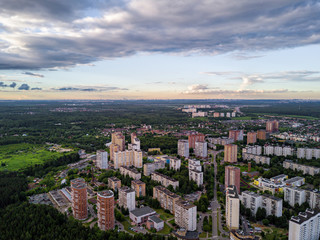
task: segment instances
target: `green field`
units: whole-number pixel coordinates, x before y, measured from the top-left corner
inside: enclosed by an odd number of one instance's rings
[[[166,220],[170,219],[174,217],[172,214],[168,213],[167,213],[162,209],[156,209],[155,211],[159,214],[161,219],[166,221]]]
[[[269,113],[253,113],[251,114],[260,115],[269,115],[281,117],[285,117],[296,118],[310,120],[318,120],[318,118],[310,116],[298,115],[291,115],[285,114]]]
[[[52,158],[61,156],[64,154],[57,152],[52,152],[46,149],[47,146],[42,145],[26,144],[12,144],[10,145],[6,145],[0,146],[0,171],[8,170],[13,171],[18,170],[25,167],[36,164],[40,164]]]

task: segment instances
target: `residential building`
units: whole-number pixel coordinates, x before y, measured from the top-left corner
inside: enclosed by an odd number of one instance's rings
[[[174,193],[173,193],[164,187],[159,185],[160,186],[155,186],[153,189],[153,198],[158,200],[160,203],[161,207],[168,210],[173,214],[174,214],[175,210],[175,204],[179,199],[180,201],[180,196]]]
[[[320,209],[320,191],[318,190],[306,190],[306,202],[308,202],[309,206],[313,209]]]
[[[207,142],[205,141],[196,141],[195,144],[195,148],[194,150],[195,156],[202,158],[206,158],[208,154],[207,153]]]
[[[147,206],[144,207],[138,208],[137,208],[129,212],[129,215],[132,225],[140,226],[144,224],[147,224],[148,218],[151,216],[157,215],[156,211],[155,211],[151,208]]]
[[[114,207],[114,195],[112,191],[110,190],[105,190],[103,191],[98,193],[97,196],[97,206],[98,226],[102,231],[114,229],[115,224]]]
[[[236,163],[237,161],[237,145],[232,144],[228,144],[224,146],[224,160],[225,162]]]
[[[311,175],[313,176],[320,173],[320,168],[305,165],[296,163],[290,160],[285,160],[283,163],[283,167],[287,169],[297,170],[298,171],[302,171],[304,175],[305,174]]]
[[[253,144],[257,142],[257,133],[255,132],[248,132],[247,135],[247,144]]]
[[[165,162],[163,161],[156,161],[158,162],[148,163],[147,163],[143,165],[144,169],[144,175],[147,176],[151,175],[154,172],[158,169],[162,169],[165,168]]]
[[[169,187],[171,184],[174,189],[176,189],[178,186],[179,188],[179,181],[176,180],[163,174],[156,172],[155,172],[151,174],[151,179],[155,181],[159,182],[165,187]]]
[[[270,161],[271,161],[270,157],[258,155],[246,153],[243,153],[242,156],[243,160],[253,160],[257,163],[255,164],[265,164],[270,165]]]
[[[226,190],[229,185],[233,185],[237,188],[237,192],[240,193],[240,168],[232,166],[225,166],[225,188]]]
[[[253,145],[255,146],[246,146],[246,147],[242,149],[243,154],[244,152],[250,154],[261,155],[262,153],[262,147],[258,145]]]
[[[79,178],[71,180],[71,187],[72,191],[71,192],[72,206],[73,216],[75,219],[82,220],[86,219],[88,217],[87,194],[87,186],[84,179],[82,178]]]
[[[121,180],[116,177],[109,177],[108,180],[108,187],[114,190],[115,191],[117,191],[121,186]]]
[[[269,145],[265,145],[264,148],[264,154],[267,155],[274,155],[274,147]]]
[[[257,139],[262,140],[266,140],[267,139],[266,130],[262,129],[261,129],[257,131]]]
[[[194,205],[188,202],[183,200],[180,200],[176,202],[175,207],[175,212],[174,214],[175,218],[175,222],[178,226],[187,230],[188,231],[195,231],[197,228],[197,207]]]
[[[193,170],[202,171],[202,169],[201,162],[198,160],[192,159],[188,159],[188,166],[189,170]]]
[[[282,150],[282,156],[286,156],[284,157],[288,156],[292,156],[293,154],[293,149],[291,147],[285,146],[287,147],[283,147]]]
[[[284,188],[284,201],[288,202],[290,206],[294,207],[296,205],[294,204],[302,205],[306,200],[306,191],[302,189],[296,187],[292,187],[288,186]]]
[[[285,185],[288,186],[299,187],[305,184],[305,178],[297,176],[295,177],[294,177],[285,181]]]
[[[135,180],[137,180],[141,179],[141,173],[134,168],[126,167],[122,166],[121,168],[120,166],[120,173],[125,176],[127,175]]]
[[[226,221],[227,227],[231,230],[235,229],[239,229],[239,224],[240,206],[240,202],[239,197],[237,191],[237,187],[233,185],[229,185],[226,189]]]
[[[317,211],[309,209],[308,209],[304,212],[300,212],[297,216],[293,216],[289,222],[289,240],[318,240],[320,235],[320,213]]]
[[[274,155],[278,156],[282,156],[282,151],[283,153],[282,149],[283,148],[279,146],[275,146],[274,149]]]
[[[107,152],[103,150],[98,150],[96,154],[96,166],[100,169],[108,169],[108,152]]]
[[[170,169],[172,169],[176,171],[180,170],[181,164],[181,160],[177,158],[170,158]]]
[[[179,139],[178,142],[178,155],[182,156],[186,158],[190,157],[189,156],[189,141],[184,139]]]
[[[203,172],[195,170],[193,170],[189,169],[189,180],[192,180],[196,182],[198,186],[202,186],[203,184]]]
[[[243,130],[229,130],[229,138],[230,138],[234,139],[235,143],[237,141],[243,141]]]
[[[123,134],[119,132],[116,132],[112,133],[112,139],[110,147],[110,160],[114,160],[114,153],[118,151],[125,151],[125,138]]]
[[[140,150],[127,150],[123,151],[120,151],[114,152],[114,168],[117,169],[121,167],[122,166],[126,166],[128,167],[133,166],[137,168],[142,168],[142,151]]]
[[[129,210],[130,211],[134,210],[135,208],[135,190],[132,189],[126,186],[119,188],[119,206]]]
[[[189,146],[189,148],[193,148],[194,150],[195,146],[195,143],[198,141],[204,141],[205,135],[201,133],[196,133],[198,134],[192,134],[188,136]]]
[[[253,192],[247,191],[243,191],[240,199],[242,204],[247,208],[249,208],[254,215],[255,215],[259,207],[265,209],[268,217],[268,215],[273,215],[277,217],[282,217],[283,200],[279,198],[269,195],[260,195]]]
[[[146,196],[146,184],[140,180],[132,180],[131,183],[131,188],[135,190],[136,197],[139,197]]]
[[[276,120],[272,120],[274,121],[267,121],[266,126],[266,131],[270,133],[277,132],[279,129],[279,122]]]
[[[234,143],[234,139],[232,138],[226,138],[222,137],[224,138],[208,138],[209,143],[217,145],[217,144],[221,145],[225,146],[223,145]]]

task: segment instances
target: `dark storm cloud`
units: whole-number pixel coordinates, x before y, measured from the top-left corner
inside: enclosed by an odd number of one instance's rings
[[[0,2],[0,20],[3,30],[0,34],[0,69],[27,69],[58,68],[72,67],[78,64],[87,64],[99,60],[122,57],[141,52],[179,53],[188,55],[190,53],[219,54],[236,51],[241,51],[242,55],[235,55],[236,59],[249,59],[261,56],[245,53],[250,52],[290,48],[320,43],[320,6],[319,1],[281,0],[258,1],[246,0],[241,1],[235,0],[224,1],[212,0],[195,1],[191,0],[180,1],[164,0],[160,1],[146,0],[124,1],[94,1],[58,0],[54,1],[44,0],[12,0]],[[17,18],[8,18],[12,16],[17,16]]]

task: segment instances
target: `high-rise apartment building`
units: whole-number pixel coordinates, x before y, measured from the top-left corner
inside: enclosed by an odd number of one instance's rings
[[[128,167],[133,166],[137,168],[142,168],[142,151],[140,150],[127,150],[123,151],[120,151],[114,152],[114,168],[117,169],[121,167],[122,166],[126,166]]]
[[[188,231],[195,231],[197,227],[197,207],[194,205],[188,202],[183,200],[180,200],[176,202],[175,207],[175,212],[174,214],[175,218],[175,222],[178,226],[187,230]]]
[[[289,222],[289,240],[318,240],[320,235],[320,214],[319,212],[315,210],[308,209],[304,212],[300,212],[297,216],[293,216]]]
[[[114,160],[114,153],[120,151],[125,151],[125,137],[122,133],[118,132],[114,132],[113,134],[112,132],[112,144],[110,146],[110,160]]]
[[[239,225],[240,205],[240,201],[236,186],[232,185],[229,185],[226,189],[226,223],[229,229],[231,230],[235,229],[239,229]]]
[[[234,139],[234,141],[242,141],[243,139],[243,130],[229,130],[229,138]]]
[[[195,151],[195,156],[202,158],[206,158],[208,154],[207,151],[207,142],[205,141],[197,141],[195,142],[195,146],[194,153]]]
[[[147,196],[146,195],[146,184],[140,180],[132,180],[131,183],[131,188],[135,190],[135,193],[137,197]]]
[[[247,144],[253,144],[257,142],[257,133],[255,132],[248,132],[247,135]]]
[[[130,211],[134,210],[135,208],[135,190],[132,189],[126,186],[119,188],[119,206],[129,210]]]
[[[87,186],[84,179],[80,178],[75,179],[71,180],[71,189],[72,209],[74,218],[79,220],[83,220],[87,218],[88,217],[87,204]]]
[[[174,214],[175,210],[175,204],[179,199],[180,201],[180,196],[174,193],[173,193],[166,188],[160,185],[153,187],[153,198],[158,200],[160,203],[161,207],[168,210],[173,214]]]
[[[277,132],[279,129],[279,122],[276,120],[272,120],[274,121],[267,121],[266,126],[266,131],[270,133]]]
[[[114,190],[115,191],[117,191],[121,186],[121,180],[116,177],[109,177],[108,180],[108,187]]]
[[[189,180],[192,180],[196,182],[197,186],[202,186],[203,184],[203,172],[195,170],[193,170],[189,169]]]
[[[103,150],[98,150],[96,154],[96,166],[100,169],[108,169],[108,152],[107,152]]]
[[[151,174],[156,171],[154,170],[165,168],[165,162],[163,161],[156,161],[158,162],[148,163],[143,164],[144,171],[144,175],[147,176],[151,175]]]
[[[189,148],[193,148],[194,150],[195,146],[195,143],[198,141],[204,141],[205,135],[201,133],[197,133],[199,134],[193,134],[188,136],[189,146]]]
[[[240,193],[240,168],[233,166],[225,166],[225,189],[226,187],[226,190],[229,185],[233,185],[237,188],[237,192]]]
[[[165,175],[157,172],[155,172],[151,174],[151,179],[155,181],[159,182],[165,187],[169,187],[171,184],[174,189],[177,189],[175,188],[179,187],[179,181]]]
[[[224,146],[224,160],[225,162],[236,163],[237,161],[237,145],[232,144],[228,144]]]
[[[183,156],[186,158],[190,157],[189,156],[189,141],[184,139],[179,139],[178,142],[178,155]]]
[[[112,191],[110,190],[105,190],[103,191],[98,193],[97,196],[97,208],[98,222],[98,226],[102,231],[114,229],[115,224],[114,209],[114,195]]]
[[[262,140],[266,140],[267,138],[266,130],[262,129],[261,129],[257,131],[257,139]]]
[[[181,164],[181,160],[177,158],[170,158],[170,164],[169,162],[170,166],[170,169],[172,169],[176,171],[180,170]]]

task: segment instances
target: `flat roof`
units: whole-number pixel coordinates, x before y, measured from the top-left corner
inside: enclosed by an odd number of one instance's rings
[[[165,222],[156,216],[154,215],[152,216],[150,216],[149,219],[150,220],[156,223],[158,223]]]
[[[319,212],[315,210],[309,209],[307,209],[306,212],[301,212],[297,215],[299,216],[293,216],[290,221],[294,222],[298,224],[302,224],[304,222],[317,215],[318,213],[319,215]]]
[[[156,213],[155,210],[154,210],[151,208],[147,206],[140,208],[133,209],[135,210],[130,211],[130,213],[137,217],[141,217],[142,216],[154,214]]]

